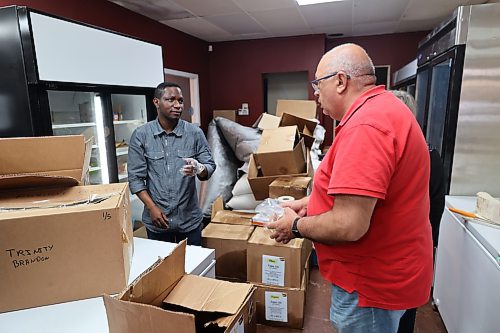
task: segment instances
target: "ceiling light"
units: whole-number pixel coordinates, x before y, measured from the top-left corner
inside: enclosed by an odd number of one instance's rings
[[[296,0],[299,6],[309,5],[314,4],[324,3],[333,2],[346,1],[344,0]]]

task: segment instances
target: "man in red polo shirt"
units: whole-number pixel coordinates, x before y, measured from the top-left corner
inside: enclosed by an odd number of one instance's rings
[[[330,318],[338,332],[389,333],[397,331],[399,320],[405,309],[421,306],[428,301],[432,279],[432,242],[429,218],[429,152],[421,130],[410,110],[396,97],[382,86],[376,86],[373,63],[364,49],[354,44],[345,44],[328,51],[319,62],[313,86],[319,104],[325,114],[341,123],[335,128],[336,138],[315,174],[311,196],[286,204],[284,217],[268,226],[275,230],[272,236],[276,241],[286,243],[294,237],[304,237],[314,241],[321,275],[333,284]]]

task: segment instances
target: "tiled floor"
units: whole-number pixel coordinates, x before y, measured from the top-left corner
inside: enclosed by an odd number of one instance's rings
[[[329,319],[330,287],[321,276],[316,266],[311,269],[310,281],[307,292],[304,328],[303,331],[298,330],[258,325],[257,333],[297,333],[301,332],[320,333],[336,333],[336,331],[331,325]],[[430,303],[418,309],[415,328],[415,333],[447,333],[445,329],[438,312],[434,311]]]

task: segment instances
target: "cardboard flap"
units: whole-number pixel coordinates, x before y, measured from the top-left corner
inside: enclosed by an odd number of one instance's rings
[[[2,153],[0,157],[0,175],[3,179],[9,176],[15,176],[14,180],[5,183],[12,187],[12,181],[19,180],[24,187],[32,187],[38,185],[39,178],[34,177],[22,178],[21,175],[51,177],[49,176],[74,178],[78,182],[82,182],[85,176],[84,164],[85,162],[86,150],[88,146],[83,135],[74,135],[70,136],[35,137],[23,138],[8,138],[0,139],[0,150]],[[33,185],[26,182],[30,180],[36,181]],[[42,181],[45,184],[46,179]]]
[[[292,239],[289,243],[285,244],[277,242],[273,239],[270,239],[271,231],[266,228],[261,227],[257,227],[248,241],[250,243],[268,245],[280,247],[301,248],[305,239],[297,238]]]
[[[317,107],[316,102],[312,100],[284,100],[278,99],[277,102],[276,115],[281,117],[284,112],[303,118],[308,119],[312,119],[316,117],[316,113]]]
[[[270,186],[273,186],[287,188],[306,188],[308,187],[310,182],[311,182],[311,177],[279,177],[270,184]]]
[[[263,113],[259,118],[257,127],[262,130],[279,128],[280,124],[281,118],[276,116],[265,113]]]
[[[0,190],[12,189],[19,188],[40,187],[59,186],[61,187],[78,185],[79,181],[73,177],[65,176],[35,175],[37,174],[29,175],[25,174],[21,175],[17,174],[15,175],[0,175]]]
[[[299,140],[299,136],[298,131],[296,126],[286,126],[273,129],[268,129],[263,131],[259,145],[256,153],[258,154],[263,153],[289,151],[293,150],[295,146]]]
[[[212,221],[217,212],[224,210],[224,204],[222,195],[221,195],[217,197],[217,199],[213,202],[212,206],[211,217]]]
[[[162,302],[165,297],[181,278],[185,273],[185,262],[186,240],[184,240],[175,247],[170,255],[163,259],[159,260],[154,264],[145,272],[140,275],[128,288],[121,293],[119,298],[122,300],[151,305],[161,306]]]
[[[158,333],[168,331],[167,327],[175,327],[175,333],[192,333],[196,331],[195,326],[195,319],[194,315],[185,313],[173,312],[146,304],[132,303],[116,299],[105,294],[103,298],[108,320],[109,333],[141,333],[145,332]]]
[[[237,313],[240,307],[244,302],[248,294],[252,291],[253,285],[244,283],[235,283],[192,275],[185,275],[179,282],[176,287],[167,297],[164,301],[165,303],[179,306],[198,311],[225,313],[233,315]]]
[[[209,238],[227,239],[236,240],[248,240],[254,229],[254,226],[238,225],[222,224],[214,223],[210,223],[202,230],[202,236]]]
[[[237,212],[225,210],[222,210],[217,212],[210,222],[225,224],[246,225],[251,225],[251,217],[255,214],[247,213]]]

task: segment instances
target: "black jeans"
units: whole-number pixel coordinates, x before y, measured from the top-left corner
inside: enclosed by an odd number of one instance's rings
[[[146,228],[148,239],[169,242],[177,243],[187,238],[187,245],[194,245],[201,246],[201,233],[203,226],[202,222],[198,227],[186,233],[174,232],[167,232],[159,233],[153,232],[147,229]]]

